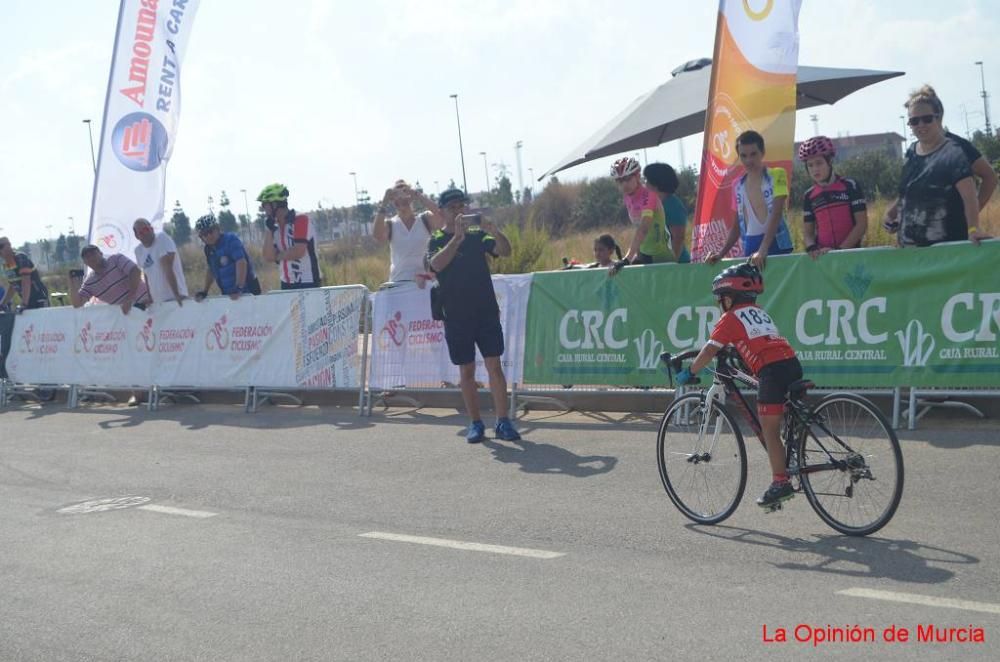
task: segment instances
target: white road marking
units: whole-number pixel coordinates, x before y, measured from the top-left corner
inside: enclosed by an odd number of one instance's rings
[[[860,588],[852,588],[836,592],[841,595],[921,605],[935,607],[958,609],[989,613],[1000,614],[1000,604],[987,603],[906,593]]]
[[[140,506],[150,501],[150,497],[142,496],[124,496],[120,497],[114,497],[94,499],[74,504],[61,508],[57,512],[63,514],[84,514],[110,511],[130,508]]]
[[[361,537],[436,546],[469,551],[473,551],[520,556],[543,559],[550,559],[564,556],[564,553],[533,549],[484,544],[437,538],[378,532],[358,534]]]
[[[212,517],[218,514],[213,512],[185,509],[159,505],[154,504],[138,506],[138,509],[165,514],[176,515],[198,518],[207,518]]]

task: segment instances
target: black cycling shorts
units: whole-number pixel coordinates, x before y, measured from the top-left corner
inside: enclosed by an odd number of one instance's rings
[[[653,257],[644,253],[640,252],[633,259],[631,263],[633,265],[640,265],[653,264]]]
[[[768,364],[760,369],[758,376],[759,384],[757,401],[758,405],[762,404],[781,405],[785,403],[789,385],[803,377],[802,366],[797,358],[793,357]]]
[[[445,338],[451,362],[455,365],[463,365],[475,362],[475,350],[478,345],[481,355],[485,358],[502,356],[505,350],[503,333],[498,314],[494,313],[470,318],[448,318],[444,320]]]

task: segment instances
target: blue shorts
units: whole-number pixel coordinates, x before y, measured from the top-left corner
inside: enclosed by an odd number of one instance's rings
[[[759,249],[765,235],[753,235],[743,237],[743,247],[744,257],[750,257]],[[783,249],[779,247],[778,237],[775,237],[769,248],[768,255],[779,255],[788,254],[793,251],[793,246]]]
[[[498,357],[503,355],[505,348],[502,327],[497,313],[477,317],[463,318],[449,318],[444,321],[445,337],[451,362],[455,365],[465,365],[475,362],[475,351],[477,346],[483,358]]]

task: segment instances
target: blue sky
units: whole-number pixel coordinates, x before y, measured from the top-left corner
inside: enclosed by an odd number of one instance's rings
[[[289,185],[296,208],[351,204],[355,195],[350,170],[375,198],[398,177],[419,181],[429,191],[461,177],[452,93],[458,93],[469,190],[484,188],[483,150],[490,165],[503,161],[516,173],[514,143],[522,140],[523,177],[544,172],[636,97],[668,79],[670,69],[687,60],[712,55],[717,4],[709,0],[480,0],[427,2],[267,0],[202,0],[185,60],[183,105],[179,133],[167,174],[168,207],[178,198],[192,218],[205,212],[208,196],[227,190],[236,212],[243,212],[242,188],[252,197],[265,184],[277,180]],[[95,141],[99,132],[118,7],[117,0],[4,0],[5,41],[0,46],[0,116],[5,156],[0,165],[0,188],[7,206],[0,227],[17,244],[70,230],[87,233],[93,176],[84,117],[94,119]],[[1000,27],[994,2],[961,0],[945,3],[885,0],[804,0],[800,21],[800,64],[902,70],[908,75],[865,90],[835,105],[799,113],[797,136],[813,135],[808,114],[817,113],[821,132],[831,135],[902,131],[902,105],[909,90],[929,81],[944,100],[948,125],[964,135],[966,109],[972,130],[983,126],[979,70],[972,62],[984,59],[988,93],[1000,93],[1000,58],[990,59]],[[563,180],[604,175],[610,159],[565,171]],[[680,165],[680,146],[675,142],[648,150],[647,157]],[[683,141],[686,163],[698,162],[700,135]],[[1000,123],[1000,105],[990,117]]]

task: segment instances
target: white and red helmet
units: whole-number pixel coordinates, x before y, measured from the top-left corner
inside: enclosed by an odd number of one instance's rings
[[[810,158],[820,156],[830,159],[835,156],[836,150],[833,141],[829,138],[825,136],[815,136],[801,143],[798,149],[798,159],[804,162]]]
[[[638,174],[641,170],[640,164],[635,158],[629,157],[625,157],[615,161],[611,167],[611,176],[615,179],[624,179],[634,174]]]

